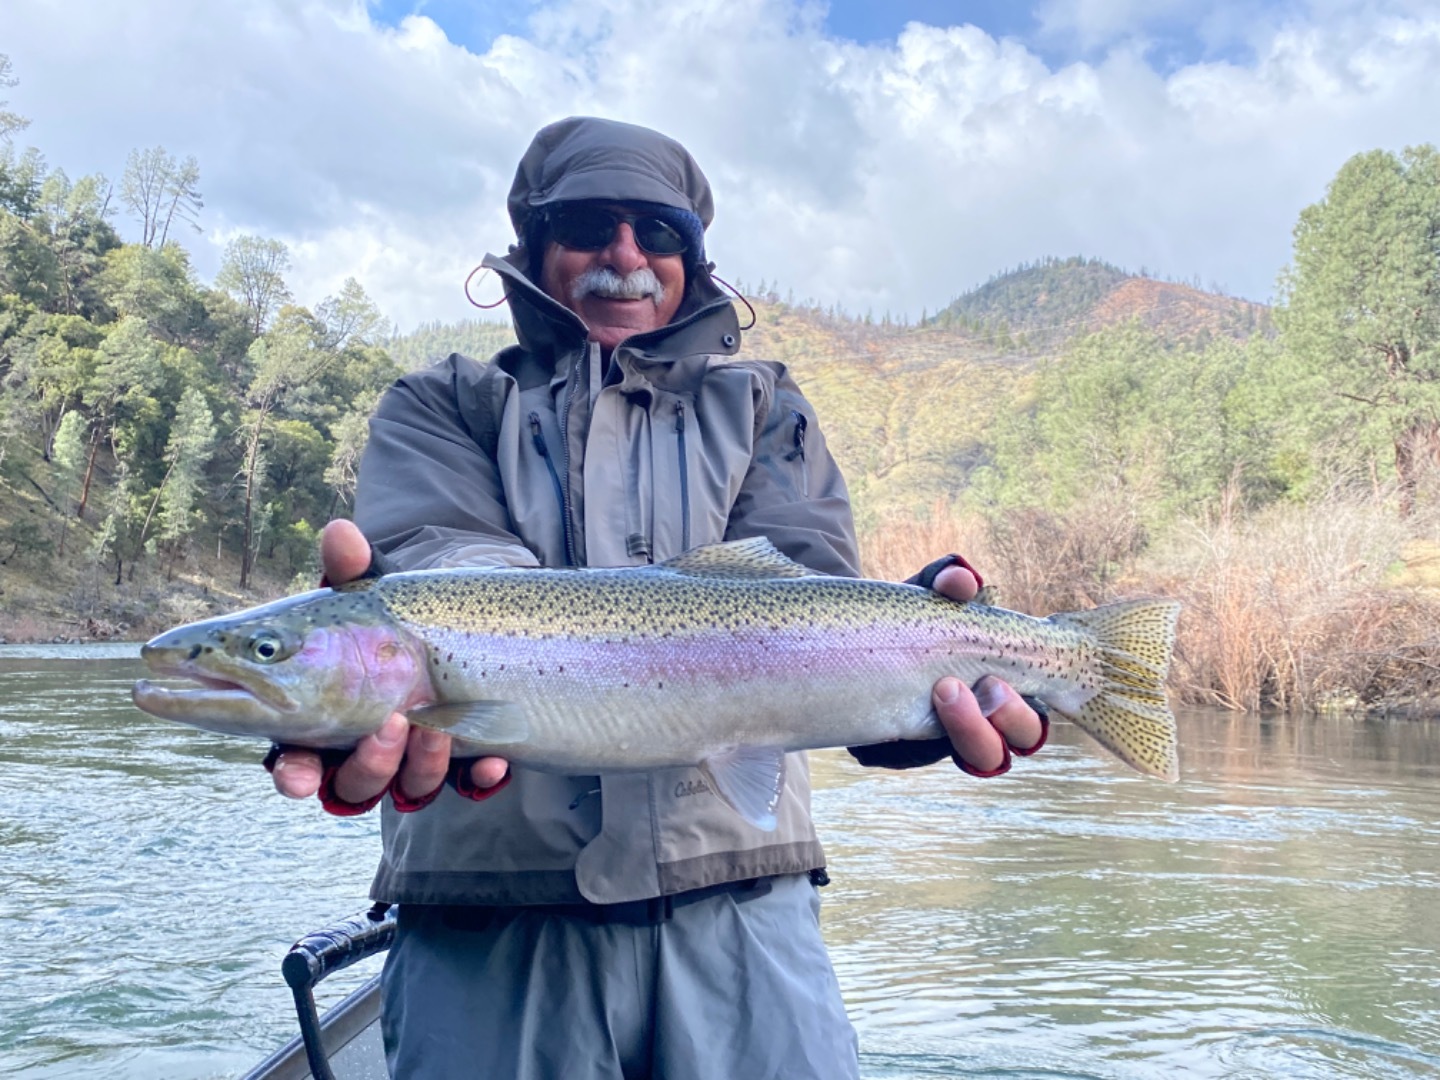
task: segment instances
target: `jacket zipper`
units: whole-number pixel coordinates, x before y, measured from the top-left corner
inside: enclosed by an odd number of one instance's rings
[[[676,416],[675,425],[678,441],[679,474],[682,518],[682,551],[689,551],[691,544],[688,478],[688,466],[686,440],[685,405],[683,401],[677,401],[675,408]]]
[[[563,486],[545,441],[538,412],[531,411],[528,417],[534,444],[538,452],[545,462],[554,486],[555,492],[564,523],[564,535],[567,564],[574,565],[569,531],[568,514]]]
[[[795,427],[793,437],[793,449],[785,455],[785,460],[792,461],[798,459],[802,462],[801,475],[801,492],[802,496],[808,497],[808,472],[802,467],[805,460],[805,438],[808,422],[804,414],[796,410],[792,410],[791,414],[795,421]]]
[[[579,383],[581,358],[586,355],[586,350],[581,350],[576,356],[568,381],[565,408],[560,419],[560,430],[565,481],[560,490],[562,506],[564,542],[567,565],[578,566],[572,526],[572,518],[569,489],[570,467],[568,424],[573,402]],[[553,464],[551,470],[554,476]]]

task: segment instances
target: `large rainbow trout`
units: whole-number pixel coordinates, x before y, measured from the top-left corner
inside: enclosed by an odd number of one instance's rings
[[[133,700],[145,712],[212,730],[319,748],[349,747],[399,709],[415,723],[457,736],[456,756],[494,754],[535,769],[580,775],[698,764],[716,793],[750,822],[773,829],[787,751],[942,736],[930,702],[932,684],[946,674],[971,683],[991,673],[1073,721],[1132,767],[1169,780],[1178,778],[1174,720],[1163,693],[1179,605],[1168,601],[1136,601],[1038,619],[981,603],[959,603],[913,585],[819,575],[785,557],[763,538],[700,547],[658,566],[615,569],[454,569],[400,573],[309,593],[171,630],[146,644],[141,654],[154,674],[194,678],[201,688],[168,689],[143,680],[135,684]]]

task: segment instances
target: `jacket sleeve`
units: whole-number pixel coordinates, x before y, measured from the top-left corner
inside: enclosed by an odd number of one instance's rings
[[[727,541],[765,535],[783,553],[812,569],[837,576],[860,576],[860,565],[851,509],[843,477],[829,452],[811,406],[788,373],[781,373],[775,384],[767,409],[757,420],[758,429],[751,462],[730,512],[725,535]]]
[[[383,396],[370,423],[370,435],[360,464],[354,519],[374,547],[385,556],[384,565],[403,570],[457,566],[536,566],[539,560],[511,530],[494,454],[503,386],[472,361],[456,354],[435,367],[403,377]]]

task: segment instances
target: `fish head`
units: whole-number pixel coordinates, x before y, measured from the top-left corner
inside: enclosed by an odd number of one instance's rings
[[[369,591],[324,589],[291,597],[234,614],[182,626],[155,637],[141,648],[142,659],[155,675],[192,679],[198,687],[174,690],[141,679],[131,693],[136,706],[149,714],[225,734],[262,736],[281,743],[322,748],[351,746],[361,737],[379,728],[391,712],[416,702],[427,679],[422,650],[391,618],[379,598]]]

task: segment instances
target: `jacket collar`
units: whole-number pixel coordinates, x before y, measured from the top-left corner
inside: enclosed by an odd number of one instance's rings
[[[691,274],[684,298],[674,320],[662,328],[629,337],[616,346],[615,358],[622,363],[629,357],[644,363],[667,363],[692,354],[734,355],[739,349],[741,332],[733,305],[706,271]],[[580,317],[540,289],[512,261],[513,255],[504,257],[487,254],[481,264],[501,277],[520,346],[532,355],[553,359],[586,348],[588,331]]]

